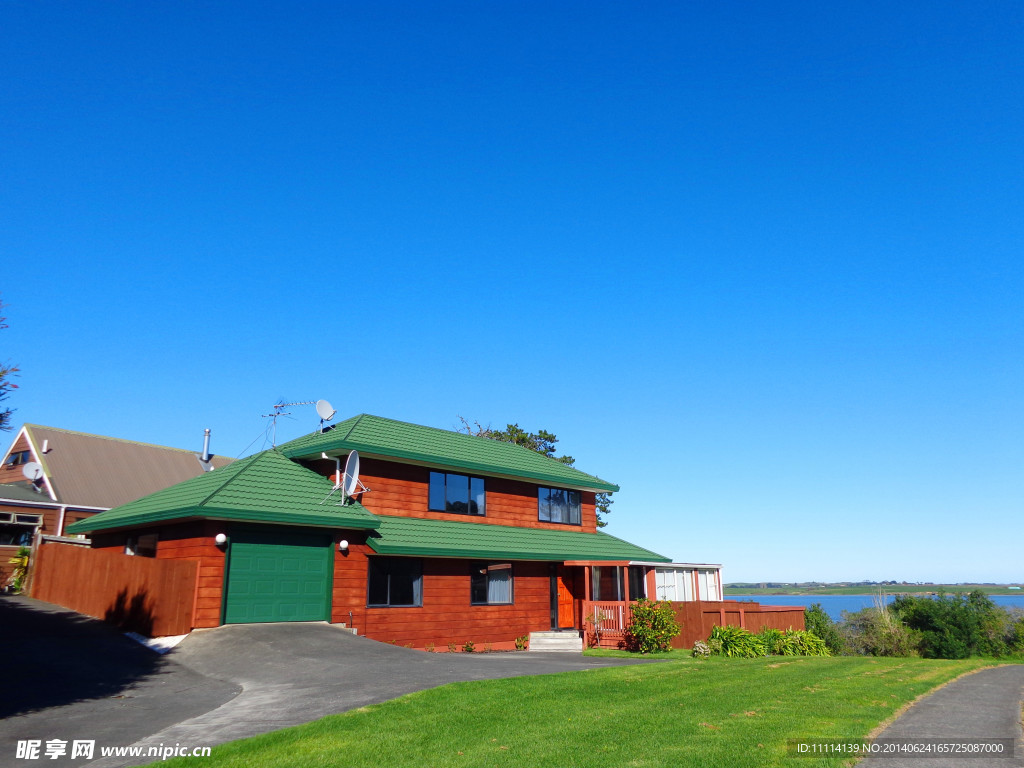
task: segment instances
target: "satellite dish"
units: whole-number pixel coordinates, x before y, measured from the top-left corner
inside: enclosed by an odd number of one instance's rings
[[[327,400],[321,399],[316,402],[315,407],[320,418],[325,421],[330,421],[336,413],[336,411]]]
[[[358,452],[353,449],[348,455],[346,460],[342,483],[342,487],[346,496],[352,496],[359,486],[359,472],[360,464]]]
[[[34,462],[27,462],[22,467],[22,472],[25,477],[33,483],[43,478],[43,469],[40,463]]]

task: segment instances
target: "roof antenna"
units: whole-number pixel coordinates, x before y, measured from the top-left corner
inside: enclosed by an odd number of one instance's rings
[[[333,419],[336,412],[327,400],[319,400],[317,401],[303,401],[287,403],[280,403],[273,406],[273,413],[261,415],[264,418],[273,418],[273,428],[272,447],[276,447],[276,427],[278,417],[283,416],[291,415],[291,413],[282,410],[290,406],[315,404],[317,412],[320,417],[320,430],[322,433],[324,422]]]

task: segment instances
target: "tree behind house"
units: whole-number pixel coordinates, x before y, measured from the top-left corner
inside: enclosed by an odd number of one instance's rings
[[[495,440],[513,443],[529,449],[570,466],[574,466],[574,458],[568,455],[556,456],[555,449],[558,439],[556,435],[545,430],[540,430],[535,433],[528,432],[516,424],[507,424],[504,431],[481,425],[479,421],[471,423],[461,416],[458,416],[463,425],[461,430],[468,434]],[[610,508],[613,501],[609,493],[597,493],[595,500],[598,527],[604,527],[608,524],[603,518],[610,513]]]
[[[8,362],[0,363],[0,403],[7,399],[11,390],[16,389],[18,386],[9,380],[18,372],[18,368]],[[0,430],[5,431],[12,430],[11,417],[13,413],[12,409],[8,408],[0,407]],[[0,316],[0,329],[7,329],[6,317]],[[0,312],[2,312],[4,305],[0,300]]]

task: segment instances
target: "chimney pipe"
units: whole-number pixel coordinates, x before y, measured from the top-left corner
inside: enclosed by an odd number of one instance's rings
[[[202,462],[209,462],[211,458],[210,451],[209,452],[211,430],[207,427],[204,431],[204,441],[202,457]]]

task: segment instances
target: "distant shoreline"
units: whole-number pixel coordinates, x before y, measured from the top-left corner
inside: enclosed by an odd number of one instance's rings
[[[840,584],[815,586],[785,585],[772,586],[763,588],[746,584],[724,584],[724,594],[726,598],[737,595],[752,596],[786,595],[803,596],[826,595],[869,595],[881,590],[886,594],[932,594],[942,591],[949,593],[967,593],[978,590],[990,595],[1024,595],[1024,589],[1009,589],[1016,585],[967,584]]]

